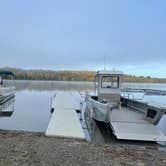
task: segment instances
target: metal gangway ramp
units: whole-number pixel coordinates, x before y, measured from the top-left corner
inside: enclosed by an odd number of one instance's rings
[[[127,108],[123,107],[122,108],[121,110],[117,109],[115,109],[111,112],[109,114],[109,119],[110,125],[113,131],[113,132],[117,139],[135,140],[146,141],[166,141],[166,136],[161,132],[160,131],[156,125],[154,125],[146,120],[144,120],[144,115],[137,111],[131,110]]]

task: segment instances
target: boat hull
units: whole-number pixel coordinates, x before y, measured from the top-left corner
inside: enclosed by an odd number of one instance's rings
[[[112,110],[111,109],[109,105],[104,103],[101,103],[97,101],[90,97],[89,97],[87,101],[86,110],[88,113],[89,111],[91,115],[90,116],[94,119],[101,122],[107,122],[105,123],[109,122],[108,119],[108,112]]]

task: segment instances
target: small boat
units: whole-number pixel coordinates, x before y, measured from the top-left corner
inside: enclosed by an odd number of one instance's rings
[[[123,72],[119,71],[107,71],[98,71],[95,77],[94,90],[95,88],[95,95],[86,95],[85,100],[86,100],[85,117],[90,116],[95,120],[109,124],[113,132],[117,139],[135,140],[148,141],[166,141],[166,136],[156,126],[162,117],[166,112],[166,105],[162,105],[157,103],[149,103],[142,101],[137,101],[139,100],[123,97],[121,96],[122,86],[122,82]]]
[[[4,104],[6,102],[11,99],[15,96],[15,86],[14,86],[12,81],[8,81],[5,79],[12,79],[13,81],[14,76],[13,72],[8,71],[0,70],[0,105]]]

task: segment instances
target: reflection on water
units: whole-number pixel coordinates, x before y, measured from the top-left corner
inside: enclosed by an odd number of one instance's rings
[[[25,90],[46,91],[58,91],[62,90],[69,91],[75,90],[80,91],[88,91],[93,89],[93,83],[91,82],[84,82],[64,81],[29,81],[19,80],[21,81],[16,81],[16,87],[17,91]]]
[[[51,94],[48,92],[44,92],[30,91],[24,90],[26,91],[20,91],[16,93],[14,109],[15,109],[12,116],[10,117],[5,117],[0,119],[0,128],[3,129],[17,130],[36,131],[45,131],[48,124],[48,122],[50,118],[49,106],[50,98]]]
[[[0,118],[0,129],[18,130],[35,131],[46,131],[50,118],[51,114],[50,113],[50,100],[53,95],[55,92],[64,90],[69,91],[75,90],[84,92],[92,89],[91,83],[83,82],[67,82],[61,81],[63,82],[53,81],[16,81],[16,93],[14,107],[14,111],[12,116],[10,117],[6,117]]]
[[[87,124],[90,137],[91,141],[92,142],[96,144],[109,143],[113,141],[114,137],[112,137],[111,136],[111,131],[109,125],[101,122],[98,122],[92,119],[90,113],[86,116],[86,120]],[[111,139],[109,138],[111,137]]]
[[[50,111],[50,99],[55,92],[60,91],[74,91],[87,92],[85,91],[93,92],[93,82],[76,82],[54,81],[16,81],[16,91],[17,89],[14,106],[14,111],[11,117],[6,117],[0,118],[0,128],[3,129],[17,130],[36,131],[42,131],[42,132],[46,131],[51,116]],[[98,124],[91,120],[92,125],[91,136],[93,136],[95,143],[108,142],[110,141],[110,129],[103,124]],[[149,84],[125,83],[124,86],[136,88],[142,88],[159,89],[166,90],[166,84]],[[166,104],[166,96],[145,96],[145,100],[151,101],[155,101]],[[166,132],[166,119],[162,119],[162,121],[159,127]]]
[[[86,91],[93,90],[94,83],[92,82],[74,81],[40,81],[20,80],[16,80],[16,88],[18,91],[23,90],[27,90],[44,91],[62,90],[71,90]],[[128,88],[143,89],[148,89],[165,90],[166,92],[166,84],[162,83],[163,84],[157,83],[128,83],[126,82],[121,85],[125,88],[128,87]]]
[[[137,89],[149,89],[162,90],[166,90],[166,84],[164,83],[160,84],[162,83],[123,83],[123,87],[125,87]]]

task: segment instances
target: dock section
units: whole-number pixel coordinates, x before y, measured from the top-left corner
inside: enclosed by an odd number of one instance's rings
[[[52,105],[53,107],[54,105],[54,111],[53,113],[46,132],[46,136],[50,136],[63,137],[81,139],[85,139],[85,135],[79,119],[79,116],[77,115],[77,111],[81,109],[81,97],[78,92],[61,92],[57,93],[53,100]]]

